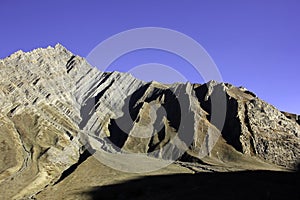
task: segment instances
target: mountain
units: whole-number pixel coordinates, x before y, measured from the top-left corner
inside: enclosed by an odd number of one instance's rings
[[[105,173],[115,177],[124,177],[117,180],[127,180],[138,175],[128,175],[137,172],[141,175],[152,174],[222,172],[253,170],[292,171],[296,169],[300,156],[300,133],[299,116],[279,111],[275,107],[260,99],[252,92],[242,87],[236,87],[230,84],[213,81],[203,84],[182,83],[166,84],[155,82],[143,82],[126,73],[114,72],[101,72],[89,64],[85,59],[75,55],[59,44],[54,47],[39,49],[26,53],[19,51],[0,61],[0,150],[0,192],[3,199],[24,199],[29,198],[52,199],[45,194],[51,190],[54,199],[53,191],[66,192],[66,188],[79,187],[75,182],[80,185],[80,191],[89,186],[96,185],[97,180],[93,176],[101,176],[102,180],[101,184],[107,184],[110,177],[105,177]],[[88,181],[82,179],[86,176],[87,171],[93,172]],[[68,187],[66,180],[71,177],[75,183]],[[58,190],[56,185],[62,185]]]

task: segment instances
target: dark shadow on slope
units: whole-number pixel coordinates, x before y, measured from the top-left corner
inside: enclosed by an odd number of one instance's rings
[[[73,66],[74,68],[75,60],[73,60],[77,57],[74,55],[70,56],[72,57],[67,61],[66,67],[67,73],[71,72],[69,71],[72,70]]]
[[[132,125],[128,123],[127,124],[126,118],[124,121],[124,118],[119,118],[117,119],[110,119],[110,122],[108,127],[110,135],[108,138],[110,143],[111,141],[112,143],[112,144],[119,148],[122,148],[124,144],[128,137],[128,134]],[[121,129],[120,127],[121,124]]]
[[[158,200],[181,199],[217,199],[226,200],[255,199],[260,200],[293,199],[300,199],[299,182],[299,173],[266,171],[242,171],[244,172],[212,173],[184,174],[171,175],[151,176],[112,185],[97,187],[86,193],[93,199],[121,199],[154,199]]]
[[[125,105],[127,105],[126,109],[130,108],[129,112],[127,109],[127,113],[128,111],[133,121],[134,120],[136,119],[139,111],[142,105],[142,103],[138,103],[137,105],[137,101],[142,98],[142,97],[149,88],[151,84],[152,83],[147,83],[136,90],[130,97],[125,100]]]
[[[56,181],[54,185],[57,184],[62,181],[70,175],[76,170],[79,165],[92,155],[95,151],[91,149],[87,150],[85,150],[80,156],[78,161],[62,173],[61,177]]]
[[[238,103],[235,99],[231,98],[229,98],[228,94],[221,94],[223,93],[222,88],[218,87],[220,86],[215,86],[213,92],[209,98],[206,100],[205,98],[208,92],[208,88],[206,84],[204,84],[194,89],[197,98],[199,102],[201,107],[208,113],[207,119],[220,130],[224,139],[237,150],[242,153],[242,146],[239,139],[241,132],[241,126],[240,122],[238,118]],[[213,122],[211,118],[212,106],[212,98],[211,96],[214,96],[214,106],[219,107],[226,106],[226,113],[225,117],[224,126],[220,127],[219,127]],[[218,95],[225,95],[226,99],[226,102],[222,102],[220,106],[221,102],[218,102]],[[217,112],[220,108],[215,109]],[[215,113],[218,114],[220,113]]]
[[[109,138],[108,136],[109,141],[113,143],[116,147],[121,148],[122,148],[124,144],[128,137],[128,135],[133,126],[132,122],[136,120],[137,116],[142,105],[142,103],[137,104],[136,106],[137,101],[142,97],[145,92],[149,87],[150,84],[145,84],[138,89],[131,95],[124,100],[124,105],[122,109],[123,115],[122,117],[115,119],[110,119],[110,122],[108,127],[110,134]]]
[[[236,149],[237,151],[242,152],[243,152],[243,148],[241,143],[240,140],[240,136],[242,131],[241,128],[241,123],[238,117],[238,103],[235,99],[231,98],[231,100],[227,94],[226,95],[227,101],[227,105],[226,116],[224,126],[221,132],[224,139]]]
[[[154,88],[145,99],[141,102],[137,103],[142,97],[151,84],[149,83],[138,89],[131,95],[124,100],[124,105],[122,109],[123,115],[122,117],[115,119],[111,119],[108,128],[110,132],[110,136],[108,139],[115,145],[121,149],[127,139],[129,134],[133,127],[133,121],[139,121],[139,114],[144,102],[151,102],[159,99],[164,96],[165,100],[161,105],[166,111],[166,116],[164,116],[164,112],[157,111],[157,119],[161,120],[155,122],[155,128],[159,133],[160,139],[164,139],[164,133],[161,132],[161,129],[166,130],[159,125],[162,121],[163,117],[167,118],[170,126],[177,130],[178,130],[180,125],[182,116],[181,105],[173,91],[169,89],[164,89]],[[150,149],[155,149],[155,147],[150,146]]]
[[[211,114],[210,116],[211,110],[211,100],[209,97],[207,100],[205,99],[206,95],[208,92],[208,88],[206,84],[202,84],[204,85],[201,85],[197,87],[194,86],[194,90],[197,98],[200,104],[201,108],[207,112],[208,113],[207,118],[208,121],[210,121]]]
[[[79,128],[82,129],[85,127],[92,116],[99,106],[101,97],[104,95],[107,90],[111,87],[114,82],[114,80],[112,80],[105,88],[95,95],[95,97],[89,98],[81,108],[80,111],[80,113],[82,120],[79,125]]]
[[[86,97],[88,97],[89,98],[95,91],[96,90],[111,77],[112,73],[104,72],[102,72],[104,73],[100,76],[104,78],[97,84],[98,85],[93,86],[91,90],[89,91],[88,92],[85,96]],[[85,98],[84,100],[86,100]]]

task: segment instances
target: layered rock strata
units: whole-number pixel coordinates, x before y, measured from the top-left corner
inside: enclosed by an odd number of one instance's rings
[[[135,78],[129,74],[116,72],[101,72],[91,66],[85,59],[73,54],[60,45],[26,53],[19,51],[0,61],[0,150],[0,192],[5,199],[21,199],[33,196],[48,186],[56,183],[67,169],[78,162],[81,154],[87,149],[114,154],[141,154],[161,160],[177,160],[180,164],[191,168],[195,165],[207,166],[211,171],[258,169],[287,170],[292,169],[296,166],[300,156],[300,128],[298,116],[280,111],[273,106],[260,99],[253,92],[228,84],[211,81],[206,84],[176,83],[168,85],[155,82],[146,83]]]

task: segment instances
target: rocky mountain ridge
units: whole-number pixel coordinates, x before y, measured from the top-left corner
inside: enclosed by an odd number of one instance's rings
[[[19,51],[0,61],[0,119],[0,148],[3,152],[0,157],[0,191],[6,199],[19,199],[32,197],[45,188],[56,184],[64,172],[79,161],[80,156],[87,149],[106,155],[133,154],[157,159],[162,162],[177,160],[177,164],[196,171],[229,171],[262,169],[275,170],[293,170],[300,158],[300,133],[299,116],[288,113],[281,112],[271,105],[261,100],[253,93],[243,88],[239,88],[229,84],[211,81],[206,84],[176,83],[168,85],[155,82],[146,83],[135,78],[129,74],[116,72],[101,72],[91,66],[84,58],[74,55],[59,44],[54,47],[39,49],[26,53]],[[136,170],[146,169],[146,164],[141,166]],[[129,162],[129,166],[134,168],[134,164]]]

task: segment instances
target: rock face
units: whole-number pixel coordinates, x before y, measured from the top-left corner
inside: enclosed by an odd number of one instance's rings
[[[177,160],[180,165],[191,168],[204,167],[212,171],[219,171],[257,169],[289,170],[295,167],[300,157],[300,128],[298,116],[278,111],[275,107],[261,100],[253,93],[243,88],[238,88],[228,84],[211,81],[206,84],[179,83],[168,85],[155,82],[147,83],[136,79],[129,74],[114,72],[101,72],[91,66],[82,58],[73,54],[60,45],[56,45],[54,48],[38,49],[28,53],[20,51],[0,61],[0,148],[2,152],[0,156],[0,192],[4,199],[19,199],[32,197],[46,187],[55,184],[66,170],[79,161],[79,157],[86,148],[113,154],[141,154],[161,160]]]

